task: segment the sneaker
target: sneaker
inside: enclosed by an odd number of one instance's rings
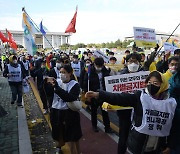
[[[98,128],[94,126],[92,127],[94,128],[92,128],[94,132],[99,132]]]
[[[16,102],[12,101],[11,100],[11,104],[14,104]]]
[[[105,133],[110,133],[108,134],[114,133],[112,129],[110,128],[105,128]]]
[[[42,113],[44,114],[48,114],[49,113],[48,109],[44,109],[46,110]]]

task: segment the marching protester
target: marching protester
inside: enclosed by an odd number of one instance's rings
[[[73,62],[72,60],[71,65],[74,71],[74,73],[76,76],[79,82],[79,80],[81,71],[82,67],[83,67],[81,63],[78,59],[78,55],[73,55]]]
[[[127,153],[132,154],[140,154],[142,153],[147,154],[152,153],[150,154],[169,153],[169,148],[167,144],[167,136],[169,136],[170,131],[175,110],[177,104],[175,99],[171,97],[168,97],[168,83],[164,76],[157,71],[152,71],[146,79],[145,84],[146,82],[146,89],[141,91],[137,91],[132,94],[128,93],[123,93],[119,94],[111,93],[103,91],[96,92],[90,91],[86,93],[86,98],[90,100],[94,98],[98,100],[99,99],[103,101],[114,105],[125,106],[130,106],[134,108],[132,128],[130,130],[127,143]]]
[[[20,62],[21,66],[22,64],[25,69],[25,72],[26,76],[29,76],[29,62],[24,55],[23,57],[22,55],[22,60]]]
[[[179,62],[177,72],[175,73],[169,81],[170,86],[169,89],[170,96],[176,99],[177,105],[175,112],[172,128],[170,136],[170,142],[171,154],[179,154],[180,152],[180,124],[179,126],[180,118],[180,64]]]
[[[117,113],[119,120],[119,133],[118,150],[118,154],[124,154],[126,152],[127,146],[127,140],[129,132],[129,131],[131,124],[131,117],[132,109],[125,109],[127,110],[123,110],[117,111]],[[141,65],[141,55],[135,52],[126,56],[126,65],[128,66],[121,70],[119,74],[124,74],[133,73],[141,71],[143,71],[143,69]]]
[[[101,90],[105,90],[105,84],[104,77],[109,76],[110,70],[107,70],[105,66],[104,67],[104,62],[103,58],[97,58],[93,61],[95,62],[89,66],[90,68],[89,72],[87,72],[84,76],[84,78],[82,82],[81,80],[83,89],[86,92],[90,90],[94,91]],[[94,132],[98,132],[99,131],[97,127],[97,110],[99,106],[102,112],[103,121],[105,128],[105,132],[108,133],[112,133],[112,131],[110,127],[110,122],[108,114],[106,111],[102,110],[102,106],[101,108],[103,102],[100,99],[97,104],[97,100],[93,99],[91,101],[91,117],[92,127]],[[88,83],[89,81],[89,85]]]
[[[60,58],[56,60],[56,67],[55,67],[51,69],[50,70],[48,76],[51,77],[55,78],[56,79],[60,79],[61,74],[60,73],[60,68],[64,65],[63,61],[64,60]],[[51,85],[47,84],[46,85],[44,81],[46,80],[46,79],[43,81],[43,85],[47,99],[48,103],[48,108],[51,108],[52,107],[52,103],[54,91],[54,89]]]
[[[126,56],[130,54],[130,51],[129,50],[125,50],[125,56],[123,56],[121,63],[125,65],[124,66],[126,66],[125,63],[126,65]]]
[[[44,61],[41,62],[41,67],[39,69],[35,70],[34,75],[34,77],[37,77],[37,86],[40,96],[41,99],[43,104],[44,114],[47,114],[48,112],[48,107],[47,100],[45,96],[43,85],[43,81],[45,78],[46,77],[47,77],[49,72],[48,71],[46,68],[46,62]]]
[[[51,123],[52,129],[52,135],[53,139],[57,142],[57,149],[60,153],[61,149],[61,148],[64,144],[66,141],[69,145],[71,154],[80,154],[79,141],[79,140],[82,136],[82,133],[80,123],[80,116],[79,112],[75,111],[74,111],[69,108],[68,107],[66,102],[71,102],[77,100],[79,96],[80,92],[80,87],[78,83],[75,79],[73,74],[73,70],[71,66],[69,65],[63,65],[60,70],[61,78],[56,80],[53,78],[47,78],[47,82],[51,84],[53,86],[54,90],[54,94],[51,111],[50,116]]]
[[[12,95],[11,104],[14,104],[17,99],[17,106],[22,107],[23,107],[22,102],[22,83],[23,79],[27,76],[26,75],[24,71],[24,67],[23,69],[19,63],[17,63],[17,58],[18,60],[17,56],[13,55],[12,54],[9,58],[9,62],[10,62],[5,68],[4,73],[3,71],[3,76],[8,78],[9,85],[11,89]],[[17,97],[18,95],[18,99]]]
[[[174,56],[180,56],[180,49],[176,49],[174,52]]]

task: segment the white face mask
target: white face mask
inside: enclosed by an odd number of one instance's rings
[[[67,76],[64,74],[60,74],[60,77],[62,81],[63,82],[67,81]]]
[[[86,67],[89,67],[90,64],[86,64]]]
[[[61,63],[56,63],[56,68],[59,69],[60,69],[61,65]]]
[[[173,74],[177,73],[176,72],[176,67],[174,66],[170,67],[169,68],[170,72]]]
[[[139,64],[131,63],[133,64],[129,64],[128,66],[128,70],[131,72],[137,72],[139,68]]]
[[[99,68],[95,66],[96,71],[99,72],[103,69],[101,67]]]

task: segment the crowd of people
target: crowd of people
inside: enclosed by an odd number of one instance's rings
[[[62,52],[55,53],[51,52],[47,54],[43,53],[37,53],[33,56],[26,54],[21,54],[3,55],[1,58],[1,68],[3,65],[3,76],[7,78],[11,89],[12,95],[11,104],[17,104],[17,106],[22,107],[22,95],[23,83],[31,76],[37,84],[38,91],[43,104],[44,114],[50,114],[50,120],[52,128],[52,137],[56,142],[57,152],[62,153],[61,147],[68,143],[72,154],[80,154],[79,140],[82,136],[80,117],[80,112],[71,110],[66,103],[78,100],[79,96],[85,94],[86,98],[84,102],[90,110],[92,129],[95,133],[99,132],[97,124],[97,109],[101,109],[105,133],[113,133],[110,123],[109,113],[101,108],[104,101],[114,105],[125,106],[130,106],[134,109],[122,110],[117,111],[117,116],[119,120],[119,129],[118,154],[139,154],[143,153],[148,154],[180,154],[180,136],[178,123],[180,120],[180,62],[180,49],[176,49],[173,54],[167,51],[158,53],[158,47],[148,55],[135,51],[126,50],[122,61],[118,61],[113,52],[107,50],[107,56],[109,56],[109,63],[112,67],[108,67],[103,58],[94,56],[92,51],[88,50],[82,53],[80,51],[79,54]],[[125,93],[117,94],[106,92],[105,77],[110,76],[140,72],[143,71],[151,71],[145,81],[146,87],[144,90],[138,90],[131,93]],[[154,121],[159,124],[153,130],[153,126],[148,124],[146,120]],[[124,67],[118,70],[111,68],[119,63]]]

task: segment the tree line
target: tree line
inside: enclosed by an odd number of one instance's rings
[[[121,41],[119,38],[117,41],[113,42],[113,41],[105,43],[100,43],[98,44],[94,43],[86,44],[82,43],[78,43],[74,45],[66,44],[61,45],[60,48],[62,50],[67,50],[65,49],[70,48],[72,50],[77,50],[79,48],[99,48],[97,49],[102,48],[106,48],[113,49],[111,48],[123,49],[127,47],[127,45],[128,45],[134,40],[127,40]]]

